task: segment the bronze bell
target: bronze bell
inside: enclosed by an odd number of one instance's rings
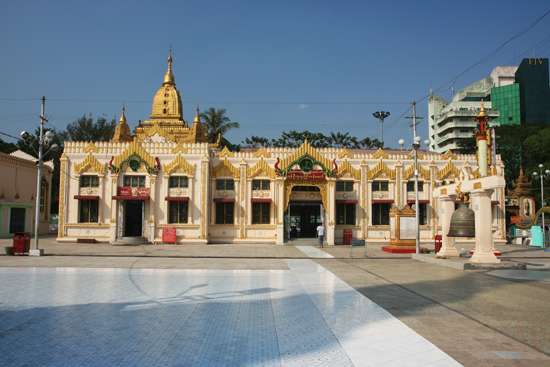
[[[447,236],[452,237],[475,237],[475,212],[469,208],[469,202],[459,202],[459,208],[453,213],[451,218],[449,232]]]

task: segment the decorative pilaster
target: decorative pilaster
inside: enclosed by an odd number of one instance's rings
[[[360,191],[361,199],[361,230],[362,232],[361,239],[367,239],[367,209],[368,197],[367,192],[368,194],[367,171],[367,163],[363,160],[360,165],[361,175],[361,187]]]
[[[246,184],[247,172],[247,165],[244,159],[239,163],[240,177],[240,188],[239,192],[240,204],[239,206],[240,210],[240,239],[245,239],[246,223],[245,217],[246,211],[246,207],[248,203],[247,196]]]
[[[285,199],[285,195],[284,191],[285,181],[283,177],[277,177],[275,183],[275,195],[274,202],[276,206],[276,215],[277,231],[276,238],[277,236],[276,245],[284,245],[284,221]]]
[[[208,197],[209,199],[208,190],[211,184],[210,181],[210,162],[206,154],[201,161],[202,188],[201,193],[201,223],[200,238],[207,241],[208,225],[208,213],[210,213],[209,206]]]
[[[66,197],[66,192],[67,180],[66,178],[68,174],[67,169],[67,157],[64,153],[60,159],[60,168],[61,172],[60,177],[59,200],[59,206],[58,229],[58,238],[64,238],[65,228],[64,228],[66,221],[66,211],[65,209],[67,204]]]
[[[336,208],[335,204],[336,200],[336,178],[328,178],[328,188],[326,204],[327,208],[325,208],[328,214],[328,221],[325,225],[327,233],[326,232],[327,245],[334,245],[335,243],[334,239],[335,235]]]
[[[154,242],[155,236],[156,210],[157,212],[156,187],[157,175],[150,175],[150,194],[149,205],[149,218],[148,222],[149,226],[149,242]]]
[[[118,180],[119,174],[111,174],[111,198],[106,198],[106,201],[110,201],[110,230],[109,232],[110,242],[114,242],[117,237],[118,222],[117,224],[117,208],[118,204],[119,204],[117,200],[112,200],[112,196],[117,195]]]

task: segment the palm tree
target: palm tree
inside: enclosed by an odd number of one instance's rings
[[[233,122],[225,115],[226,109],[222,108],[217,110],[213,107],[211,107],[204,112],[199,115],[202,121],[207,124],[207,129],[209,137],[211,142],[216,142],[219,134],[222,137],[220,142],[223,147],[230,144],[223,136],[231,129],[240,127],[238,122]]]

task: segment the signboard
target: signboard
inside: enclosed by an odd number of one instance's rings
[[[118,187],[118,195],[121,196],[131,196],[132,194],[132,188],[130,187]]]
[[[365,247],[365,255],[367,254],[367,250],[366,243],[364,239],[352,239],[350,245],[350,257],[352,257],[352,251],[354,247],[361,247],[361,246]]]
[[[521,223],[521,217],[519,216],[511,216],[510,219],[511,219],[511,223]]]
[[[165,243],[174,243],[175,245],[177,238],[177,234],[176,227],[164,227],[163,229],[162,238],[162,242]]]
[[[149,196],[150,194],[150,188],[145,188],[139,187],[141,188],[137,188],[137,196]]]
[[[286,178],[292,180],[326,180],[326,176],[324,172],[321,170],[312,170],[307,173],[306,173],[301,170],[300,170],[294,169],[296,170],[290,170],[288,173]]]
[[[391,216],[390,219],[390,239],[395,239],[396,234],[395,233],[395,226],[396,218],[395,216]]]
[[[416,237],[415,221],[415,217],[401,217],[400,220],[400,224],[399,228],[400,232],[399,238],[402,239],[415,239]]]

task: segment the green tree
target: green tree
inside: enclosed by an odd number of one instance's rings
[[[310,145],[314,147],[319,148],[329,147],[328,140],[326,136],[321,133],[313,133],[308,131],[298,132],[294,130],[288,132],[283,132],[282,137],[276,140],[272,138],[272,147],[300,147],[306,139]]]
[[[245,138],[245,139],[246,140],[241,143],[245,145],[243,146],[252,147],[271,147],[272,145],[270,140],[266,138],[256,136],[252,135],[250,139],[249,138]]]
[[[66,131],[60,133],[62,140],[69,141],[109,141],[113,136],[117,123],[116,118],[108,121],[105,115],[98,117],[95,123],[94,123],[93,119],[91,112],[88,116],[84,115],[79,119],[68,124]]]
[[[227,110],[223,108],[219,109],[215,109],[214,107],[211,107],[200,114],[201,121],[207,124],[207,131],[211,142],[216,142],[218,138],[218,135],[221,136],[220,143],[222,147],[227,146],[229,150],[229,146],[237,147],[231,144],[224,136],[229,130],[240,127],[239,122],[233,122],[225,115]]]
[[[12,143],[5,142],[4,140],[0,139],[0,152],[7,154],[9,154],[17,150],[18,149],[16,144]]]

